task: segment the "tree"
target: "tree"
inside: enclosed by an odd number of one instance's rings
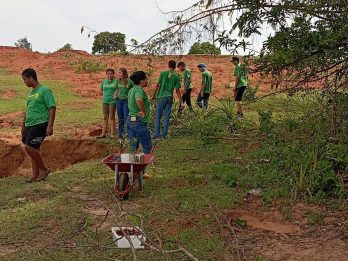
[[[25,38],[22,38],[18,40],[17,41],[15,44],[16,47],[22,48],[30,50],[32,49],[32,45],[31,44],[27,39],[27,37],[23,37]]]
[[[322,0],[260,0],[256,1],[236,0],[201,0],[181,11],[166,12],[170,18],[168,27],[160,32],[154,35],[136,48],[146,50],[150,48],[156,49],[156,53],[166,53],[169,45],[174,50],[182,47],[192,37],[199,39],[209,39],[213,42],[217,42],[231,53],[236,54],[242,52],[246,54],[245,58],[252,57],[250,61],[254,63],[252,67],[253,72],[259,72],[268,75],[273,78],[278,87],[299,89],[313,86],[313,83],[322,87],[347,88],[348,84],[348,27],[347,23],[348,13],[348,6],[345,0],[326,1]],[[261,50],[254,50],[252,43],[257,41],[265,32],[264,28],[272,28],[270,35],[259,41],[262,45]],[[240,39],[235,39],[237,34]],[[228,25],[226,21],[232,22]]]
[[[112,32],[114,33],[106,32],[102,32],[95,35],[92,49],[92,53],[95,54],[103,54],[111,52],[116,52],[120,51],[122,52],[126,51],[126,47],[125,43],[126,35],[119,32]]]
[[[195,42],[191,47],[188,54],[214,54],[216,55],[221,54],[221,50],[213,44],[209,42],[202,42],[204,43]]]
[[[60,49],[65,50],[73,50],[73,48],[71,44],[69,43],[66,44]]]

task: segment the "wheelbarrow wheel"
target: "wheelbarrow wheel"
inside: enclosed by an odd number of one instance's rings
[[[127,173],[123,172],[124,173],[120,173],[118,183],[118,189],[121,193],[125,191],[126,191],[129,181],[129,177]],[[128,193],[124,193],[126,194],[120,195],[121,199],[126,200],[128,199]]]

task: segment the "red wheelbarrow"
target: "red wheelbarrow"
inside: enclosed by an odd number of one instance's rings
[[[152,153],[153,149],[150,154],[145,154],[141,162],[137,162],[131,163],[121,162],[121,153],[117,153],[107,156],[102,162],[115,172],[115,181],[113,189],[114,194],[120,197],[121,199],[126,200],[128,199],[129,193],[132,188],[134,184],[136,179],[138,178],[139,190],[143,190],[144,182],[143,183],[144,176],[144,172],[148,164],[152,163],[154,159],[154,155]]]

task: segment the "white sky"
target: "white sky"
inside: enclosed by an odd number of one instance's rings
[[[99,32],[105,31],[116,32],[120,32],[126,34],[126,43],[130,44],[130,39],[134,38],[140,42],[144,41],[157,32],[167,27],[167,22],[166,18],[157,7],[157,4],[163,11],[180,10],[192,5],[198,0],[85,0],[0,0],[0,46],[13,46],[16,41],[21,38],[26,37],[32,45],[34,51],[45,52],[52,52],[62,47],[67,43],[71,43],[74,49],[91,52],[94,38],[93,34],[88,38],[88,32],[80,33],[80,30],[83,25],[88,26]],[[264,30],[264,36],[251,39],[254,45],[254,48],[259,49],[269,33],[269,30]]]
[[[136,39],[141,42],[160,30],[165,28],[167,24],[165,16],[159,11],[155,0],[41,0],[0,0],[0,46],[13,46],[17,40],[26,36],[32,45],[34,51],[46,52],[55,51],[67,43],[71,43],[74,49],[84,50],[90,52],[92,47],[94,37],[88,38],[86,33],[80,35],[80,29],[82,25],[88,26],[99,32],[105,31],[116,32],[120,32],[126,34],[126,42],[129,43],[132,38]],[[156,0],[162,10],[179,10],[187,7],[193,4],[197,0],[176,0],[172,1],[164,0]]]

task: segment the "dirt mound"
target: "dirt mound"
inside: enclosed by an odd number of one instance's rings
[[[234,212],[235,217],[230,221],[238,219],[245,220],[247,223],[247,225],[254,229],[258,229],[262,230],[271,231],[275,233],[285,234],[298,232],[301,228],[297,226],[288,222],[277,220],[272,217],[274,215],[273,211],[269,216],[264,216],[262,217],[251,214],[246,211],[240,210],[236,210],[235,214]]]
[[[5,99],[8,100],[13,98],[16,97],[17,93],[17,92],[11,89],[3,89],[5,90],[1,90],[0,93],[0,97],[1,99]]]
[[[19,124],[22,120],[23,118],[24,112],[13,112],[15,113],[11,113],[1,116],[0,119],[0,127],[6,128],[10,128],[14,126],[15,125],[19,126]]]
[[[77,163],[92,159],[103,157],[109,154],[112,148],[108,145],[99,143],[93,140],[76,140],[60,139],[58,140],[49,140],[45,141],[42,147],[42,155],[49,168],[53,171],[60,170]],[[26,175],[30,173],[31,164],[29,158],[23,150],[20,145],[14,145],[0,139],[0,177],[4,177],[20,175]]]
[[[150,94],[153,90],[152,86],[156,82],[161,70],[167,69],[167,64],[170,59],[178,61],[184,61],[192,73],[194,92],[196,96],[200,88],[201,78],[201,73],[197,70],[197,65],[203,62],[207,64],[207,68],[213,73],[213,96],[219,97],[232,96],[232,90],[229,83],[233,81],[233,67],[229,61],[229,57],[223,55],[219,56],[203,55],[173,55],[151,57],[140,55],[122,56],[124,55],[112,55],[96,56],[83,51],[74,51],[60,50],[51,54],[42,54],[23,49],[11,47],[0,47],[0,68],[6,68],[18,74],[25,68],[29,66],[37,70],[41,79],[62,80],[70,84],[75,92],[84,97],[100,98],[100,94],[99,87],[100,83],[105,76],[104,70],[90,73],[84,72],[76,73],[76,67],[85,62],[90,65],[97,64],[103,67],[112,67],[116,69],[122,67],[126,67],[129,73],[136,70],[142,70],[151,72],[150,81],[151,84],[148,90]],[[260,92],[267,92],[271,89],[269,83],[263,81],[259,87]],[[259,76],[251,76],[251,86],[257,86],[261,80]]]
[[[348,211],[338,211],[318,205],[297,203],[289,205],[284,205],[280,202],[273,202],[271,206],[264,206],[260,200],[252,198],[247,198],[239,209],[234,209],[227,212],[225,216],[230,225],[235,227],[238,238],[239,244],[244,250],[247,256],[246,260],[250,260],[257,256],[261,256],[268,260],[294,260],[298,261],[307,260],[347,260],[348,250],[348,235],[345,229],[345,223],[348,219]],[[314,213],[322,218],[315,224],[309,222],[310,213]],[[246,226],[241,228],[236,225],[239,220],[246,220]]]
[[[89,57],[93,57],[93,55],[85,51],[81,50],[71,50],[61,49],[57,51],[52,53],[53,57],[54,55],[75,54],[82,56]]]
[[[78,137],[95,137],[101,135],[102,131],[102,126],[98,125],[93,125],[86,128],[77,130],[75,133],[75,136]]]

